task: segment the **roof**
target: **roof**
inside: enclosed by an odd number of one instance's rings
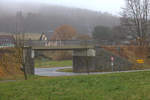
[[[13,44],[15,43],[14,37],[10,35],[0,35],[0,45],[4,45]]]
[[[40,37],[40,41],[43,34],[44,35],[46,36],[48,40],[50,40],[53,34],[53,31],[49,31],[49,32],[42,33]]]

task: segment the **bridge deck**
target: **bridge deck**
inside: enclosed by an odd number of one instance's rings
[[[46,46],[38,46],[40,47],[36,46],[33,46],[32,49],[37,50],[76,50],[87,49],[94,48],[94,46],[89,46],[91,45],[87,46],[48,46],[50,47]]]
[[[94,44],[93,41],[88,40],[86,41],[71,40],[57,41],[35,41],[29,40],[31,41],[24,41],[24,46],[28,47],[32,47],[32,49],[37,50],[74,50],[81,49],[79,50],[83,49],[87,49],[94,48]]]

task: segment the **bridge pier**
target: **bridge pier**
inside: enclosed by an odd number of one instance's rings
[[[34,53],[31,47],[24,47],[23,49],[23,53],[24,67],[25,73],[28,75],[34,75],[34,54],[32,53]]]
[[[96,70],[95,69],[94,65],[93,64],[93,59],[94,61],[93,57],[96,56],[96,52],[95,49],[90,49],[86,48],[88,49],[74,50],[73,51],[73,72],[88,72]]]

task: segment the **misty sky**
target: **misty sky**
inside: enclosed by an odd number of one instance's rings
[[[121,7],[125,6],[124,5],[124,0],[2,0],[0,1],[7,2],[30,2],[34,3],[38,2],[43,3],[54,5],[60,5],[70,7],[83,8],[97,11],[108,12],[113,14],[117,14],[121,11]]]

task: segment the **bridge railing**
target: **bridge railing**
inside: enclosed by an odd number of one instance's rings
[[[41,41],[39,40],[27,40],[29,41],[24,41],[24,46],[40,47],[55,47],[70,46],[94,46],[95,44],[95,42],[91,40],[86,40],[88,41],[82,40],[60,40],[62,41],[58,40],[57,41],[55,40],[56,41],[50,40]]]

